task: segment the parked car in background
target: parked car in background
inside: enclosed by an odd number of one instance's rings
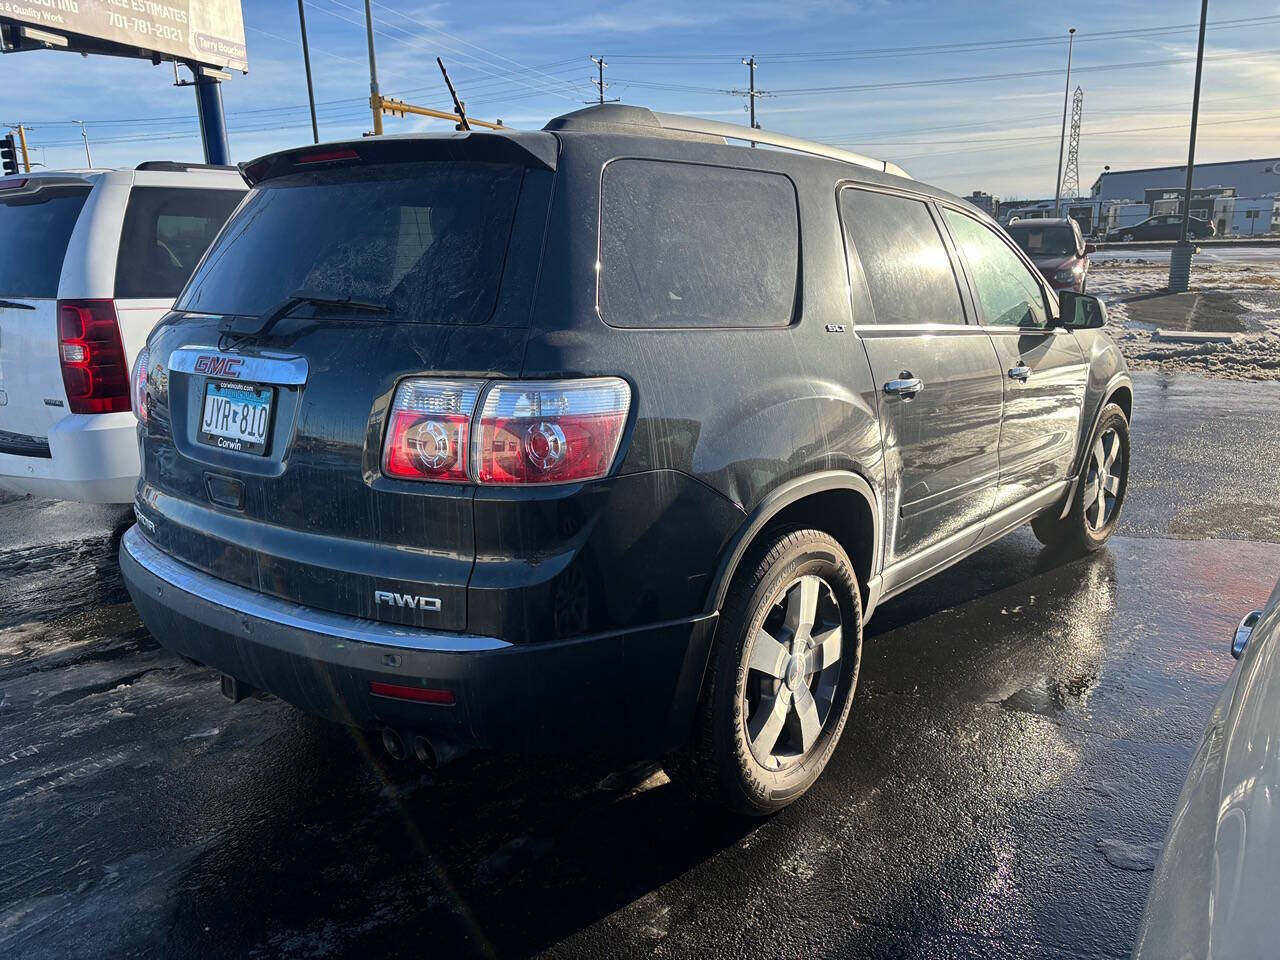
[[[130,365],[154,324],[164,315],[247,187],[236,169],[150,161],[132,170],[49,171],[0,178],[0,363],[0,488],[36,496],[92,502],[130,502],[137,479],[139,462],[129,388]]]
[[[1107,233],[1106,238],[1110,242],[1152,241],[1179,240],[1183,216],[1179,215],[1160,215],[1150,217],[1133,225],[1122,227]],[[1189,239],[1201,239],[1214,236],[1216,231],[1212,223],[1191,216],[1188,231]]]
[[[1087,284],[1087,275],[1090,265],[1089,254],[1095,248],[1085,242],[1078,224],[1072,218],[1056,219],[1018,220],[1010,223],[1007,229],[1010,236],[1027,255],[1055,289],[1068,289],[1083,293]]]
[[[1187,777],[1152,884],[1134,952],[1135,960],[1173,957],[1204,960],[1214,957],[1274,957],[1280,940],[1280,913],[1276,908],[1277,874],[1280,866],[1280,752],[1277,748],[1280,710],[1280,583],[1264,609],[1247,614],[1230,639],[1231,653],[1240,660],[1216,705]]]
[[[743,127],[609,104],[553,119],[544,130],[376,138],[283,151],[244,166],[253,188],[141,355],[134,380],[143,458],[134,525],[121,541],[122,573],[141,617],[162,645],[216,669],[231,700],[262,689],[332,719],[380,731],[389,752],[435,762],[470,746],[521,752],[607,748],[666,758],[671,776],[731,809],[761,815],[790,803],[815,781],[836,748],[857,682],[863,622],[879,604],[1030,520],[1040,539],[1067,551],[1099,550],[1116,527],[1127,479],[1132,384],[1096,298],[1051,290],[1034,266],[985,213],[880,161]],[[751,150],[725,138],[789,148]]]

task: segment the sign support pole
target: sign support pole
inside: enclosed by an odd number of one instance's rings
[[[205,75],[196,67],[194,84],[196,94],[199,119],[206,163],[214,165],[229,165],[231,161],[221,92],[220,81],[215,77]]]

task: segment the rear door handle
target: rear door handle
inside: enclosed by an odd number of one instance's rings
[[[1031,367],[1020,365],[1012,367],[1008,371],[1008,376],[1012,379],[1024,382],[1028,380],[1032,372]]]
[[[921,379],[907,376],[885,382],[883,390],[886,394],[903,396],[909,398],[914,396],[924,389],[924,384]]]

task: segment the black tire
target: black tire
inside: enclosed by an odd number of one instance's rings
[[[1132,242],[1135,240],[1135,236],[1131,233],[1125,233],[1121,238],[1123,242]]]
[[[1113,534],[1120,516],[1126,491],[1130,457],[1130,438],[1128,421],[1123,410],[1117,404],[1108,404],[1104,409],[1084,455],[1070,509],[1065,517],[1059,518],[1060,506],[1032,520],[1033,533],[1047,547],[1071,553],[1087,553],[1100,549]],[[1120,468],[1115,489],[1109,502],[1104,489],[1101,517],[1095,513],[1096,501],[1091,499],[1096,490],[1093,480],[1097,473],[1094,449],[1112,433],[1116,439]]]
[[[731,586],[717,630],[693,731],[686,748],[663,761],[669,775],[705,800],[745,815],[764,816],[783,808],[803,794],[824,770],[843,731],[856,685],[862,642],[862,608],[856,576],[846,553],[832,536],[816,529],[785,528],[768,531],[741,564]],[[779,712],[786,717],[764,763],[753,750],[767,738],[760,730],[753,741],[748,728]],[[752,665],[753,652],[768,623],[774,643],[760,650],[800,650],[773,662],[772,675]],[[786,618],[790,603],[802,604],[806,588],[815,593],[813,627],[792,630]],[[814,644],[815,637],[833,639],[832,624],[837,615],[840,634],[834,660],[825,667],[816,666],[831,652],[829,643]],[[802,701],[806,719],[821,718],[817,733],[800,718]],[[800,752],[788,757],[778,746],[794,743]],[[771,683],[772,695],[762,689]]]

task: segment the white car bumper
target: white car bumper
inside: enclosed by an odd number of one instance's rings
[[[133,500],[140,468],[135,419],[131,412],[65,416],[50,429],[48,440],[50,457],[22,456],[0,453],[0,489],[39,497],[97,503],[127,503]]]

